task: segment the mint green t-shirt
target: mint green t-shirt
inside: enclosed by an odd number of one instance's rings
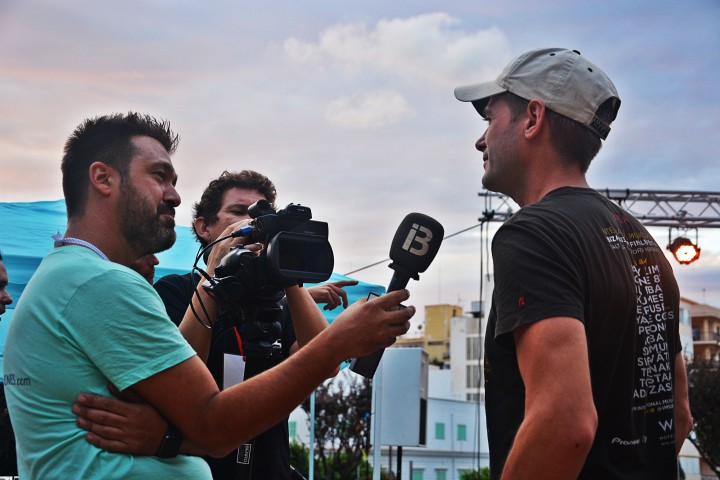
[[[84,438],[86,432],[78,427],[71,407],[79,393],[86,392],[108,396],[107,383],[111,382],[121,390],[192,357],[195,353],[166,315],[163,304],[156,292],[140,275],[128,268],[102,259],[91,250],[78,246],[65,246],[51,251],[43,260],[22,294],[7,334],[4,356],[4,382],[8,406],[17,442],[19,477],[25,480],[58,478],[95,479],[211,479],[211,473],[202,458],[181,455],[172,459],[111,453],[90,445]]]

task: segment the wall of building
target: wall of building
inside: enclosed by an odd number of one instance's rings
[[[449,361],[450,356],[449,348],[451,332],[451,321],[453,317],[461,316],[463,312],[461,307],[453,305],[442,304],[444,305],[433,305],[425,307],[425,349],[428,353],[430,362],[435,364]]]

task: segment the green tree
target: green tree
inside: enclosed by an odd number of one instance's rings
[[[344,371],[337,376],[323,383],[315,392],[315,449],[316,461],[315,476],[326,480],[367,479],[372,478],[372,470],[367,455],[370,443],[369,435],[370,429],[371,395],[370,379],[351,377]],[[302,404],[303,410],[309,414],[309,399]]]
[[[461,473],[460,480],[490,480],[489,467],[483,467],[479,470],[475,470],[470,472]]]
[[[304,476],[307,478],[309,475],[309,449],[303,444],[294,439],[290,443],[290,462],[291,466]]]
[[[720,363],[716,361],[709,362],[697,359],[688,365],[688,381],[690,406],[695,424],[690,439],[703,458],[720,478]]]

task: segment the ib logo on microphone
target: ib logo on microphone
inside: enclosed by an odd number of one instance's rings
[[[433,235],[431,230],[414,222],[402,246],[403,249],[417,256],[424,256],[429,250]],[[412,246],[414,242],[421,244],[419,248]]]

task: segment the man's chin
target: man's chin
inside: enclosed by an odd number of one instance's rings
[[[498,181],[498,178],[495,177],[497,176],[486,171],[481,180],[482,186],[487,190],[493,192],[502,193],[502,181]]]
[[[494,191],[492,187],[493,183],[491,179],[486,175],[485,174],[482,178],[481,183],[484,188],[490,191]]]
[[[160,221],[161,228],[167,228],[174,229],[176,224],[174,216],[167,214],[162,214],[159,218],[159,223]]]
[[[174,229],[161,227],[158,233],[154,239],[154,243],[147,242],[142,244],[136,243],[135,245],[142,248],[142,256],[158,253],[170,249],[174,244],[176,240],[176,233]]]
[[[176,234],[173,228],[167,232],[167,235],[163,235],[162,237],[158,239],[157,247],[153,253],[158,253],[170,249],[174,244],[176,240]]]

